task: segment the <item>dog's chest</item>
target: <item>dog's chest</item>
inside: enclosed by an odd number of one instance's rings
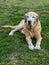
[[[26,28],[26,30],[25,30],[27,35],[30,35],[32,38],[34,35],[34,29],[32,28]]]
[[[34,35],[34,29],[32,28],[27,31],[30,33],[31,37],[35,36]]]

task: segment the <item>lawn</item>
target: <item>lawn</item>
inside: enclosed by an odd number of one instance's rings
[[[49,0],[0,0],[0,61],[0,65],[49,65]],[[27,11],[28,13],[30,11],[34,11],[38,13],[39,14],[39,18],[41,22],[42,28],[42,34],[41,32],[43,39],[42,40],[42,44],[41,45],[42,49],[40,51],[36,50],[31,51],[31,50],[28,49],[26,39],[25,41],[25,36],[23,35],[19,32],[14,32],[16,33],[12,36],[7,35],[9,34],[9,32],[13,29],[5,29],[1,28],[1,26],[6,25],[4,24],[14,25],[18,24],[24,17],[24,15]],[[33,42],[35,45],[35,41],[33,38]]]

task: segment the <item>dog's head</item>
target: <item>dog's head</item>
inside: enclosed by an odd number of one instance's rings
[[[37,21],[38,23],[39,18],[37,13],[33,12],[27,12],[29,13],[25,14],[25,22],[29,27],[30,25],[30,27],[35,25],[36,23]]]

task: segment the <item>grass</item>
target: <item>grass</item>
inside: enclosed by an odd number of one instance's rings
[[[8,35],[11,30],[12,29],[7,28],[9,29],[2,29],[0,26],[0,61],[0,65],[49,65],[49,0],[0,0],[0,25],[1,27],[2,26],[6,24],[15,25],[19,23],[24,17],[24,14],[29,11],[34,11],[38,13],[39,14],[39,18],[41,22],[42,28],[42,38],[43,36],[42,45],[41,43],[42,50],[39,51],[35,50],[32,51],[28,49],[26,39],[25,41],[25,36],[20,33],[21,32],[17,32],[12,36],[10,36]],[[35,40],[33,40],[33,43],[35,43]]]

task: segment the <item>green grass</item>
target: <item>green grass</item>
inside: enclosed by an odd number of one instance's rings
[[[2,26],[6,24],[15,25],[19,23],[24,17],[24,14],[29,11],[34,11],[38,13],[39,14],[39,18],[41,22],[42,28],[42,38],[43,36],[42,45],[41,43],[42,50],[39,51],[35,50],[32,51],[28,49],[26,39],[25,41],[25,36],[20,33],[21,32],[17,32],[12,36],[10,36],[8,35],[11,30],[12,29],[7,28],[9,29],[2,29],[0,26],[0,61],[0,65],[49,65],[49,0],[0,0],[0,25],[1,27]],[[33,40],[33,43],[35,43],[35,40]]]

